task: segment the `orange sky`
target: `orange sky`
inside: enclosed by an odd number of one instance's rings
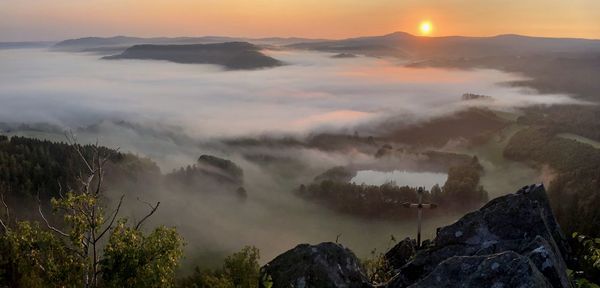
[[[600,39],[600,0],[366,0],[45,0],[0,0],[0,41],[37,40],[58,40],[72,37],[125,35],[140,36],[183,36],[222,35],[258,37],[269,36],[289,36],[331,38],[342,38],[363,35],[379,35],[397,31],[402,31],[418,34],[419,21],[429,20],[434,24],[433,36],[456,35],[469,35],[480,36],[510,33],[544,36],[579,37]]]

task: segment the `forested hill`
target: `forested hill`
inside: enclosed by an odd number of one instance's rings
[[[104,171],[106,184],[113,190],[118,190],[127,193],[149,192],[148,189],[183,190],[201,191],[206,194],[210,191],[222,191],[235,197],[246,197],[246,191],[243,187],[243,171],[234,162],[208,155],[202,155],[196,164],[178,169],[166,175],[162,174],[157,164],[150,159],[101,146],[49,141],[16,136],[10,137],[0,135],[0,192],[14,203],[19,203],[25,205],[36,204],[38,195],[45,204],[49,199],[59,197],[59,189],[64,193],[78,186],[81,177],[88,170],[83,159],[93,159],[93,154],[106,155],[108,159]]]
[[[225,43],[205,44],[177,45],[136,45],[129,48],[122,53],[117,55],[102,57],[109,60],[120,59],[131,59],[164,60],[178,63],[193,64],[214,64],[221,65],[228,69],[253,69],[273,67],[283,65],[280,61],[261,53],[258,46],[245,42],[229,42]]]
[[[0,135],[0,191],[7,191],[7,195],[12,197],[29,198],[39,195],[44,198],[56,197],[59,190],[59,183],[65,187],[69,186],[74,187],[75,176],[84,170],[84,163],[77,151],[73,149],[73,145],[63,142],[59,143],[48,141],[14,136],[10,138]],[[110,160],[107,167],[107,177],[112,178],[135,178],[143,173],[152,174],[159,174],[160,170],[156,164],[148,159],[140,158],[131,154],[122,153],[106,147],[97,147],[103,155],[110,155]],[[91,157],[94,148],[90,145],[78,145],[84,157]]]

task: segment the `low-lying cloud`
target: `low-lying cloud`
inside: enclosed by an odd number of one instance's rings
[[[188,241],[188,260],[193,261],[198,254],[206,256],[234,251],[247,244],[258,245],[267,260],[300,242],[333,241],[341,233],[340,241],[364,257],[374,247],[385,248],[391,233],[402,238],[414,232],[413,223],[362,219],[338,214],[295,197],[290,191],[333,166],[375,162],[375,158],[368,154],[327,152],[303,147],[238,147],[232,150],[212,140],[219,137],[239,137],[267,133],[304,134],[315,130],[349,128],[395,117],[415,122],[476,105],[507,109],[538,104],[564,104],[578,102],[564,95],[539,95],[530,90],[496,84],[521,79],[514,75],[492,70],[459,71],[428,68],[407,68],[393,60],[362,57],[336,60],[325,53],[289,51],[270,51],[272,56],[289,64],[278,68],[252,71],[227,71],[212,65],[188,65],[157,61],[104,61],[93,55],[61,53],[38,50],[2,50],[0,56],[0,122],[21,123],[49,123],[72,129],[95,124],[79,133],[80,142],[92,142],[99,137],[100,144],[149,157],[156,161],[164,172],[193,163],[201,154],[211,154],[231,159],[244,169],[248,199],[244,202],[204,191],[150,191],[137,195],[147,201],[163,201],[153,222],[177,226]],[[269,169],[247,160],[244,155],[249,153],[279,158],[291,157],[291,161]],[[451,218],[427,219],[425,234],[432,237],[436,226],[450,222]],[[463,92],[493,96],[493,101],[461,101]],[[64,141],[60,133],[39,135],[34,135]],[[126,206],[131,210],[136,210],[134,201]]]
[[[89,124],[102,119],[120,119],[140,123],[158,123],[180,126],[192,135],[206,137],[231,136],[277,132],[304,133],[319,128],[333,128],[346,127],[404,113],[426,118],[462,108],[467,105],[460,101],[460,96],[466,92],[490,95],[496,100],[492,103],[479,104],[507,108],[541,103],[548,104],[575,102],[565,95],[537,95],[523,89],[503,86],[496,83],[517,80],[516,76],[492,70],[461,71],[426,68],[421,69],[407,68],[391,60],[362,57],[345,59],[335,59],[324,53],[289,51],[273,51],[269,54],[289,64],[283,67],[252,71],[226,71],[213,65],[187,65],[158,61],[140,61],[136,60],[102,61],[95,55],[61,53],[36,50],[0,50],[0,102],[0,122],[50,122],[70,127]]]

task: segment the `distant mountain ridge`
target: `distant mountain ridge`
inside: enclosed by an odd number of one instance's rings
[[[283,63],[260,52],[260,47],[250,43],[244,42],[225,42],[227,43],[203,44],[177,45],[152,45],[148,44],[132,46],[120,54],[103,57],[102,59],[112,60],[119,59],[165,60],[178,63],[193,64],[214,64],[221,65],[228,69],[255,69],[279,66]]]
[[[0,42],[0,49],[18,49],[37,48],[46,48],[51,46],[55,43],[54,42],[44,41],[25,41],[21,42]]]
[[[386,56],[420,58],[428,58],[442,56],[467,57],[477,57],[541,53],[575,53],[600,52],[600,40],[569,38],[554,38],[525,36],[510,34],[486,37],[449,36],[439,37],[429,37],[417,36],[403,32],[395,32],[381,36],[373,36],[305,43],[297,43],[286,46],[292,48],[334,52],[359,53],[374,56]]]
[[[248,38],[242,37],[212,36],[190,37],[153,37],[149,38],[122,36],[116,36],[112,37],[86,37],[74,39],[69,39],[58,42],[51,48],[54,50],[72,52],[85,52],[90,50],[107,49],[110,47],[129,47],[134,45],[149,44],[171,45],[180,44],[206,44],[230,42],[249,42],[258,45],[289,45],[295,43],[309,43],[319,41],[324,41],[324,39],[314,39],[291,37]]]
[[[144,44],[167,45],[208,44],[230,42],[248,42],[255,45],[276,46],[283,46],[288,48],[312,50],[340,53],[353,53],[374,56],[385,56],[409,58],[428,58],[441,56],[470,57],[480,57],[506,55],[544,53],[583,53],[600,51],[600,40],[587,39],[538,37],[508,34],[486,37],[456,36],[426,37],[403,32],[395,32],[389,34],[377,36],[369,36],[334,40],[291,37],[287,38],[283,37],[254,38],[218,36],[186,37],[155,37],[149,38],[122,36],[108,37],[88,37],[64,40],[52,46],[53,50],[76,52],[84,52],[109,51],[119,47],[123,50],[131,46]]]

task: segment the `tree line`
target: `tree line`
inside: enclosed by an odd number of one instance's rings
[[[339,212],[368,217],[381,218],[409,217],[413,213],[403,207],[406,202],[415,203],[418,199],[418,187],[411,187],[392,182],[379,185],[372,185],[358,184],[347,181],[348,176],[341,172],[344,169],[334,168],[327,173],[333,174],[337,177],[317,177],[315,181],[307,185],[302,184],[296,190],[296,194],[302,198],[321,203]],[[479,183],[482,168],[476,156],[462,165],[449,167],[448,178],[442,187],[435,185],[428,191],[423,192],[423,202],[431,202],[439,204],[440,211],[462,211],[476,207],[481,204],[487,202],[488,198],[487,192]]]

